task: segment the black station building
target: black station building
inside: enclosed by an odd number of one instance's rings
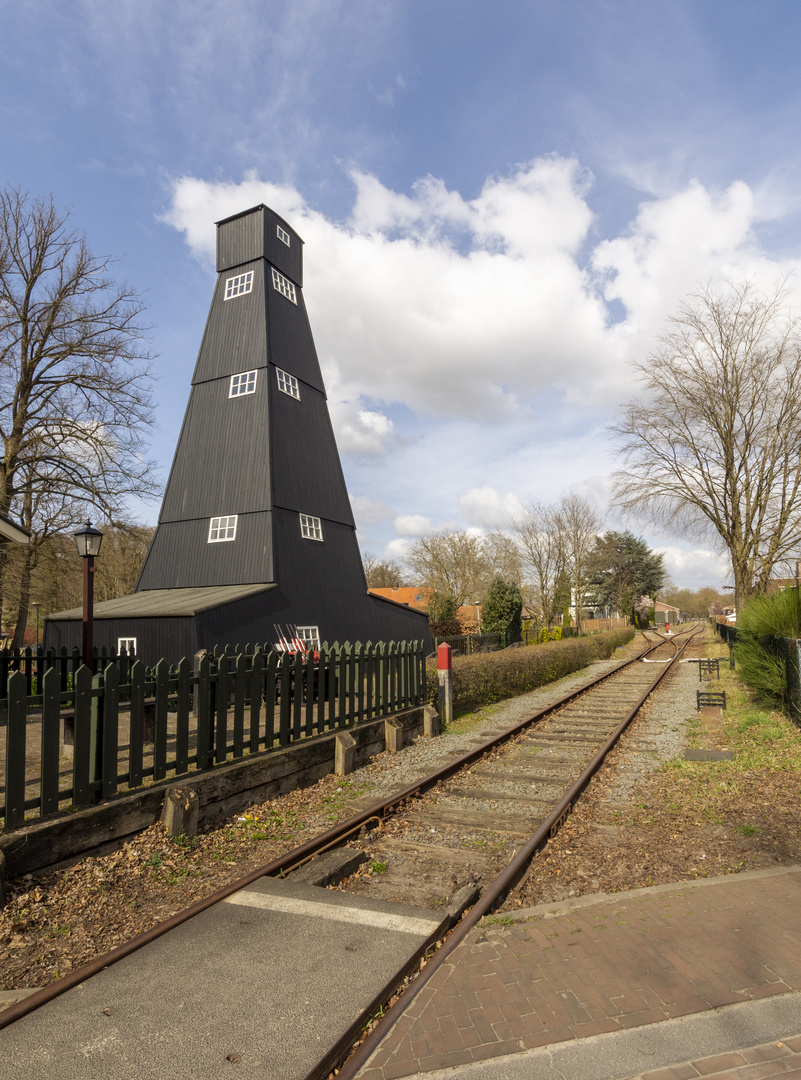
[[[307,642],[430,640],[426,615],[368,593],[350,505],[329,414],[323,381],[303,297],[303,241],[284,220],[262,204],[217,223],[217,282],[192,382],[191,393],[155,533],[134,594],[95,605],[95,646],[132,648],[149,665],[163,656],[171,662],[217,645],[265,644],[276,641],[275,626],[295,625]],[[45,624],[45,645],[56,647],[80,645],[81,610],[54,613]]]

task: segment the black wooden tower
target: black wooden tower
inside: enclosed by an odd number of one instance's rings
[[[355,533],[355,526],[328,411],[325,390],[303,297],[303,241],[287,222],[262,204],[217,223],[217,282],[192,381],[191,392],[155,535],[133,595],[96,605],[95,644],[111,647],[136,639],[136,651],[145,661],[188,654],[219,644],[273,641],[275,624],[298,626],[308,641],[428,640],[427,619],[415,611],[368,594]],[[79,611],[54,614],[47,624],[47,645],[71,644]]]

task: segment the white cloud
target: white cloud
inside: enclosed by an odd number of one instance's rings
[[[289,219],[306,241],[305,292],[323,367],[335,366],[341,380],[340,399],[354,402],[363,397],[380,402],[403,402],[415,410],[500,422],[529,412],[533,398],[550,387],[565,391],[575,380],[592,385],[613,357],[604,338],[605,310],[575,255],[593,220],[585,198],[586,180],[575,162],[551,157],[520,166],[509,178],[489,180],[477,198],[469,202],[431,177],[416,184],[411,197],[390,191],[372,177],[353,172],[357,196],[350,221],[345,225],[328,220],[310,208],[294,187],[261,182],[252,172],[240,183],[211,183],[187,176],[174,181],[171,204],[163,219],[183,232],[194,255],[211,264],[215,240],[212,222],[262,200]]]
[[[489,484],[479,488],[473,488],[459,496],[458,503],[461,515],[469,525],[478,527],[503,528],[511,518],[519,514],[522,509],[521,500],[510,491],[503,495]]]
[[[706,586],[722,587],[731,576],[730,564],[727,557],[708,549],[685,550],[675,544],[653,548],[658,553],[663,554],[665,567],[669,575],[679,586],[694,589]]]
[[[394,519],[393,524],[394,529],[400,536],[416,538],[432,533],[435,530],[431,519],[423,515],[399,515]]]
[[[394,511],[390,506],[378,500],[362,495],[353,495],[349,493],[350,501],[357,527],[360,532],[366,532],[370,526],[393,519]]]
[[[164,220],[184,234],[191,254],[213,269],[215,220],[264,201],[288,219],[305,240],[304,293],[327,386],[332,419],[352,490],[379,503],[391,491],[393,510],[368,526],[372,547],[380,535],[387,556],[402,559],[411,539],[442,528],[487,529],[531,496],[553,500],[569,488],[587,495],[602,514],[606,508],[612,460],[608,423],[635,388],[628,360],[645,358],[676,305],[706,282],[753,277],[764,287],[798,264],[768,257],[759,245],[757,229],[778,206],[739,180],[717,193],[694,181],[678,191],[642,202],[628,227],[607,239],[594,236],[591,177],[573,159],[545,157],[520,165],[504,177],[490,177],[475,198],[467,199],[431,175],[417,182],[408,193],[392,191],[377,178],[354,168],[355,199],[348,219],[335,221],[316,211],[293,185],[264,182],[252,171],[239,182],[176,178]],[[681,584],[722,576],[718,557],[667,545],[672,575]],[[607,304],[617,304],[614,322]]]
[[[383,413],[361,407],[358,403],[338,401],[332,401],[330,409],[332,421],[338,434],[338,445],[341,453],[372,457],[382,455],[390,444],[396,441],[393,422]]]
[[[707,283],[718,286],[727,280],[741,281],[753,278],[757,284],[769,289],[781,275],[796,268],[797,262],[779,263],[766,257],[760,249],[754,229],[769,208],[759,206],[749,186],[738,180],[717,196],[710,192],[695,180],[679,193],[641,204],[635,220],[623,235],[597,244],[591,260],[596,271],[605,277],[604,295],[607,300],[620,300],[626,308],[627,319],[612,330],[629,356],[641,357],[653,347],[654,340],[665,320],[683,300]]]
[[[388,542],[385,547],[383,557],[388,560],[403,564],[412,545],[412,541],[407,538],[400,537]]]

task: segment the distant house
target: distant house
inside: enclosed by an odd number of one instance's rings
[[[654,603],[655,613],[655,621],[658,623],[666,623],[675,624],[684,621],[684,616],[680,609],[674,606],[658,601]]]
[[[94,638],[98,647],[131,649],[149,665],[163,657],[172,662],[215,646],[275,643],[277,626],[293,625],[306,643],[431,640],[425,615],[368,592],[352,512],[329,415],[326,393],[303,296],[303,241],[287,222],[267,206],[260,205],[217,222],[217,279],[191,385],[191,392],[156,529],[134,594],[95,605]],[[58,648],[80,644],[81,610],[73,609],[51,615],[45,623],[45,645]]]
[[[784,591],[788,588],[797,588],[801,582],[801,562],[796,562],[795,566],[796,576],[789,578],[775,578],[769,580],[766,590],[768,594],[780,591]]]

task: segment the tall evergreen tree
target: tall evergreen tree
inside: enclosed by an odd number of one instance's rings
[[[482,625],[485,633],[498,633],[502,635],[505,644],[510,644],[521,639],[522,596],[516,584],[505,580],[497,575],[493,580],[482,611]]]
[[[597,538],[589,559],[590,580],[599,604],[612,606],[625,616],[631,616],[634,601],[643,595],[654,598],[668,576],[663,564],[663,556],[650,550],[645,542],[628,531],[624,533],[609,531]]]

